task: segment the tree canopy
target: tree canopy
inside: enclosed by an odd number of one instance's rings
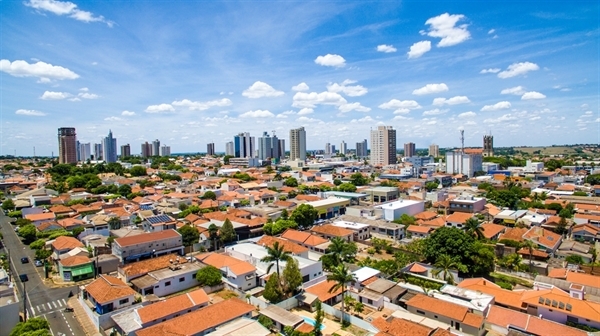
[[[198,229],[190,225],[185,225],[183,226],[177,230],[182,236],[182,241],[184,246],[189,247],[187,246],[192,246],[197,243],[199,242],[199,237],[200,235]]]
[[[197,271],[196,275],[196,279],[199,283],[200,286],[214,286],[218,285],[222,283],[222,275],[220,270],[213,266],[209,265],[204,267]]]
[[[302,204],[296,208],[291,215],[290,219],[296,222],[300,227],[307,228],[313,225],[315,220],[318,218],[318,211],[312,206],[308,204]]]
[[[25,322],[19,322],[13,329],[10,334],[10,336],[50,336],[50,328],[48,320],[42,317],[33,317],[35,318],[30,318]]]
[[[224,243],[230,242],[235,240],[237,236],[235,232],[235,230],[230,220],[227,218],[223,224],[220,230],[220,240]]]

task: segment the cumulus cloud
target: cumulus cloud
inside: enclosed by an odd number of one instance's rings
[[[90,12],[78,9],[76,4],[67,1],[45,0],[30,0],[24,3],[27,6],[37,10],[50,12],[59,16],[66,15],[76,20],[88,23],[91,22],[104,22],[110,27],[112,27],[114,23],[105,19],[103,16],[96,16]]]
[[[383,44],[384,45],[378,45],[377,47],[377,51],[379,52],[388,53],[392,53],[397,51],[397,49],[391,45],[387,45]]]
[[[304,82],[301,83],[297,85],[292,87],[292,90],[295,91],[307,91],[309,90],[309,86]]]
[[[441,83],[437,84],[428,84],[421,88],[417,89],[415,89],[412,93],[412,94],[417,95],[424,95],[428,94],[444,92],[449,90],[448,86],[444,83]]]
[[[310,108],[303,108],[296,114],[301,115],[306,115],[314,113],[314,109]]]
[[[480,110],[483,111],[495,111],[499,110],[506,109],[510,108],[511,106],[510,102],[506,101],[502,101],[492,105],[486,105]]]
[[[124,119],[116,116],[112,116],[110,117],[104,118],[105,121],[121,121]]]
[[[321,120],[313,118],[310,118],[308,117],[303,116],[296,119],[296,122],[305,123],[313,123],[322,122]]]
[[[418,58],[422,56],[424,54],[431,50],[431,42],[429,41],[422,41],[414,43],[411,47],[409,51],[407,53],[409,59],[414,58]]]
[[[428,32],[423,32],[421,33],[432,37],[441,38],[441,40],[437,46],[440,47],[449,47],[464,42],[470,38],[470,34],[467,29],[468,25],[464,24],[457,26],[455,25],[466,16],[462,15],[451,15],[447,13],[426,20],[426,24],[430,25]]]
[[[166,104],[162,103],[164,104],[155,105],[151,105],[146,108],[145,112],[150,113],[158,113],[171,112],[175,111],[175,110],[171,104]]]
[[[495,29],[492,29],[488,31],[488,34],[494,34],[495,33]]]
[[[454,105],[470,103],[470,100],[465,96],[456,96],[448,99],[444,98],[435,98],[433,101],[433,105],[437,106],[450,105]]]
[[[184,99],[180,101],[174,101],[170,104],[173,106],[183,107],[187,107],[191,111],[203,111],[215,106],[223,107],[232,105],[232,101],[226,97],[222,99],[209,101],[207,102],[191,101],[187,99]]]
[[[78,96],[85,99],[96,99],[100,97],[96,94],[85,92],[81,93],[79,93]]]
[[[521,95],[525,93],[525,91],[523,87],[521,86],[516,86],[518,87],[514,87],[501,90],[501,94],[506,94]]]
[[[247,89],[243,91],[242,95],[246,97],[254,99],[258,98],[267,97],[276,97],[284,95],[284,91],[278,91],[268,84],[260,81],[257,81]]]
[[[467,112],[461,113],[457,117],[462,119],[465,118],[471,118],[477,116],[477,114],[471,111]]]
[[[339,67],[344,67],[346,62],[344,58],[342,56],[335,54],[328,54],[324,56],[318,56],[314,61],[316,64],[324,66]]]
[[[124,110],[126,111],[122,111],[121,114],[123,116],[132,116],[136,115],[136,113],[132,111],[130,111]]]
[[[351,103],[340,105],[338,108],[341,113],[346,113],[352,111],[364,112],[368,112],[372,109],[371,108],[363,106],[358,102],[353,102],[355,103]]]
[[[45,91],[41,97],[40,98],[40,99],[47,100],[60,100],[68,98],[72,96],[70,93],[64,92],[59,92]]]
[[[480,72],[480,74],[495,73],[497,73],[501,71],[501,69],[497,68],[490,68],[488,69],[482,69]]]
[[[316,92],[307,93],[303,92],[298,92],[294,95],[293,100],[292,107],[302,108],[306,107],[309,108],[313,108],[317,105],[334,105],[339,106],[347,103],[346,99],[339,94],[334,92],[327,92],[316,93]]]
[[[263,118],[274,117],[275,115],[269,111],[267,110],[258,110],[254,111],[249,111],[244,113],[239,116],[242,118]]]
[[[399,114],[403,114],[408,113],[412,110],[422,108],[416,101],[412,100],[406,100],[402,101],[395,99],[393,99],[388,102],[382,104],[377,106],[382,109],[395,110],[394,113]]]
[[[279,114],[275,116],[277,117],[275,118],[281,118],[279,119],[286,118],[287,118],[287,115],[283,114]]]
[[[31,116],[46,116],[46,113],[40,111],[34,110],[19,109],[14,113],[18,115]]]
[[[329,92],[343,93],[348,96],[354,97],[355,96],[361,96],[367,93],[368,89],[360,85],[349,85],[356,83],[356,81],[350,80],[344,80],[341,84],[335,83],[327,85],[327,88]]]
[[[484,122],[485,123],[491,124],[504,122],[517,120],[518,118],[515,116],[511,114],[505,114],[498,118],[495,118],[485,119]]]
[[[84,88],[80,88],[79,91],[87,92],[90,90],[86,87],[82,87]]]
[[[27,62],[22,60],[17,60],[12,62],[3,58],[0,62],[0,70],[16,77],[39,77],[41,82],[47,83],[54,79],[55,80],[75,79],[79,78],[79,75],[69,69],[59,66],[55,66],[41,61],[33,64]]]
[[[514,63],[508,66],[507,70],[498,73],[497,77],[504,79],[513,77],[526,74],[531,71],[535,71],[539,70],[539,66],[537,64],[529,62],[521,62],[519,63]]]
[[[532,100],[543,99],[547,97],[543,94],[535,91],[530,91],[532,92],[527,92],[522,95],[521,100]]]
[[[446,113],[449,110],[441,110],[437,108],[434,109],[426,111],[423,112],[423,116],[427,116],[438,115]]]
[[[358,119],[353,119],[352,118],[351,123],[362,123],[373,122],[374,120],[369,116],[365,116],[365,117]]]

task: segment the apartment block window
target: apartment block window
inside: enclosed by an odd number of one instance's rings
[[[168,286],[172,285],[171,284],[171,283],[172,282],[169,281],[165,282],[165,287]]]
[[[125,304],[129,302],[129,298],[125,298],[127,299],[123,299],[119,301],[120,306],[121,305]]]

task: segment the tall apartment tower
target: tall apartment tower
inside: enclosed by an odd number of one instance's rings
[[[65,164],[73,163],[77,163],[77,148],[76,132],[75,128],[71,127],[63,127],[58,129],[59,158],[59,163],[67,163]]]
[[[299,128],[290,130],[290,160],[293,161],[297,160],[306,161],[306,133],[304,127]]]
[[[215,150],[214,143],[208,143],[207,146],[207,155],[212,156],[216,155],[215,154]]]
[[[491,135],[484,135],[483,140],[483,156],[485,157],[489,157],[494,156],[493,145],[493,136]]]
[[[361,142],[356,143],[356,154],[357,158],[366,158],[368,153],[367,140],[365,139]]]
[[[141,144],[141,156],[145,158],[150,157],[152,156],[153,152],[153,147],[151,143],[149,143],[146,141],[145,143]]]
[[[439,146],[435,144],[431,144],[429,147],[429,150],[428,155],[434,157],[439,157]]]
[[[324,154],[326,155],[330,155],[333,154],[332,151],[332,147],[330,143],[326,143],[325,146]]]
[[[226,149],[225,154],[229,156],[234,156],[235,154],[234,146],[234,142],[232,141],[226,143]]]
[[[281,158],[281,159],[285,157],[285,151],[286,153],[285,145],[285,141],[284,139],[280,139],[278,140],[279,146],[279,158]]]
[[[104,161],[107,163],[113,163],[117,161],[117,139],[114,138],[111,130],[109,130],[108,136],[104,138],[102,142],[103,154]]]
[[[91,149],[91,143],[80,143],[79,145],[80,161],[86,161],[91,159],[91,154],[92,156]]]
[[[160,156],[160,141],[157,139],[152,142],[152,156]]]
[[[160,156],[171,156],[171,150],[170,146],[164,145],[160,147]]]
[[[258,158],[261,160],[265,160],[269,158],[273,158],[273,140],[268,133],[269,132],[263,132],[262,136],[258,138]]]
[[[339,151],[341,155],[342,153],[344,156],[347,152],[347,145],[344,140],[340,144],[340,149]]]
[[[130,144],[126,144],[121,146],[121,158],[128,157],[132,156],[131,155],[131,149]]]
[[[234,137],[234,152],[235,152],[234,156],[240,158],[246,158],[250,157],[250,158],[255,156],[254,139],[248,132],[243,132],[245,133],[240,133]]]
[[[98,161],[99,160],[104,157],[103,152],[102,144],[95,144],[93,145],[94,149],[94,160]]]
[[[404,157],[411,157],[415,156],[416,152],[416,147],[415,143],[410,142],[404,144]]]
[[[371,154],[370,161],[371,165],[377,165],[384,166],[396,163],[396,130],[394,130],[392,126],[378,126],[376,130],[371,130]]]

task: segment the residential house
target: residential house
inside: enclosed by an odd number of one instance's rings
[[[135,301],[135,296],[136,292],[118,278],[106,275],[99,275],[99,277],[83,289],[83,299],[88,301],[91,305],[93,311],[98,314],[101,315],[133,305]]]
[[[571,327],[545,319],[543,316],[535,316],[498,306],[492,306],[489,313],[486,318],[485,324],[487,329],[496,334],[507,335],[511,332],[515,335],[523,334],[528,335],[550,335],[573,336],[586,336],[589,334],[582,330]]]
[[[582,224],[573,226],[571,230],[572,238],[576,240],[584,241],[589,242],[600,241],[600,228],[596,226],[589,224]]]
[[[170,260],[169,266],[148,272],[142,276],[131,280],[130,281],[136,291],[143,295],[153,294],[160,297],[167,296],[182,291],[198,286],[198,282],[195,277],[197,272],[205,266],[197,262],[189,262],[181,256]]]
[[[449,211],[451,214],[457,212],[468,213],[473,214],[482,212],[485,208],[486,202],[486,198],[480,198],[468,195],[462,195],[453,199],[449,200]]]
[[[75,238],[66,236],[60,236],[55,239],[51,244],[52,250],[53,251],[52,258],[56,260],[60,259],[60,256],[78,247],[84,247],[84,244]]]
[[[386,319],[379,317],[372,322],[373,326],[380,331],[376,336],[403,336],[407,335],[416,336],[449,336],[453,335],[449,331],[442,328],[441,327],[431,328],[422,324],[401,318],[391,316]]]
[[[424,295],[419,294],[407,301],[407,310],[412,313],[419,315],[451,325],[452,328],[460,332],[470,335],[482,335],[485,333],[484,322],[484,316],[479,315],[469,311],[466,307],[453,303],[441,300]]]
[[[388,302],[394,304],[399,304],[399,298],[408,290],[398,286],[396,282],[385,279],[375,277],[372,281],[365,285],[363,290],[358,294],[359,298],[359,302],[361,302],[376,309],[380,309],[384,306],[384,302]]]
[[[170,229],[168,230],[160,231],[115,239],[112,245],[112,253],[120,259],[124,263],[145,258],[163,255],[175,252],[183,254],[182,236],[175,230]]]
[[[452,227],[462,229],[464,229],[464,225],[466,221],[473,217],[473,214],[468,212],[455,212],[445,218],[447,227]]]
[[[274,327],[277,331],[283,332],[285,327],[290,327],[293,329],[295,329],[304,323],[304,319],[299,315],[273,304],[259,311],[260,315],[267,317],[273,321]]]
[[[326,239],[330,240],[337,237],[342,239],[348,242],[354,241],[354,231],[341,227],[330,224],[329,224],[315,226],[310,230]]]
[[[47,221],[42,223],[36,227],[37,231],[41,232],[45,232],[50,231],[62,229],[62,225],[61,227],[56,221]]]
[[[143,221],[142,225],[145,231],[150,232],[157,232],[169,230],[176,228],[177,221],[168,215],[162,214],[160,215],[152,216],[148,217]]]
[[[58,269],[62,279],[67,282],[72,281],[76,282],[79,281],[94,277],[95,273],[94,266],[94,262],[87,256],[76,255],[65,258],[58,260]]]
[[[428,226],[427,226],[410,225],[406,230],[409,237],[412,238],[427,238],[430,234],[434,232],[436,228]]]
[[[302,257],[308,259],[308,253],[309,249],[296,243],[289,240],[284,239],[276,237],[264,235],[260,240],[256,241],[258,245],[268,247],[273,247],[274,243],[276,242],[283,247],[284,251],[291,253],[293,255]]]
[[[45,222],[50,221],[54,221],[55,219],[55,214],[52,212],[44,212],[42,213],[37,213],[25,215],[24,214],[23,218],[30,220],[36,227]]]
[[[218,268],[222,272],[223,280],[235,288],[244,291],[254,288],[258,285],[258,280],[256,274],[256,267],[250,263],[224,254],[210,253],[206,253],[195,256],[196,259],[204,264]]]
[[[533,242],[540,247],[544,249],[548,253],[553,253],[557,250],[560,245],[562,241],[562,236],[551,231],[540,227],[532,227],[523,235],[523,239],[528,240]]]
[[[321,253],[325,253],[326,249],[329,244],[329,240],[323,238],[317,235],[311,234],[310,232],[294,230],[295,229],[288,229],[282,233],[281,238],[289,240],[307,248],[313,251]]]
[[[507,228],[506,226],[490,223],[484,223],[480,225],[480,227],[483,232],[482,232],[485,238],[491,240],[498,240],[501,234],[505,233],[505,232]]]
[[[342,292],[341,287],[334,291],[331,291],[332,287],[336,285],[336,283],[332,281],[327,280],[318,283],[312,286],[305,288],[305,292],[309,293],[317,297],[321,302],[332,306],[336,304],[342,300]]]

